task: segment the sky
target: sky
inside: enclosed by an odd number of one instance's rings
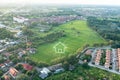
[[[0,4],[14,3],[21,4],[35,4],[35,3],[39,4],[37,3],[42,4],[87,4],[94,5],[92,4],[97,5],[115,5],[119,6],[120,4],[120,0],[0,0]]]

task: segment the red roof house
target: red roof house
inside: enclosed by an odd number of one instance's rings
[[[28,64],[22,64],[23,68],[26,70],[32,70],[33,68],[34,67]]]

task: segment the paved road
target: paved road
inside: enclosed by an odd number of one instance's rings
[[[112,70],[108,69],[103,66],[98,65],[94,65],[90,63],[87,64],[90,66],[100,68],[100,69],[108,71],[113,73],[120,74],[119,72]]]
[[[116,53],[115,49],[112,49],[112,61],[113,65],[112,63],[112,69],[115,70],[116,66]]]
[[[98,49],[95,49],[92,54],[92,58],[90,62],[91,63],[92,63],[95,57],[97,50]]]

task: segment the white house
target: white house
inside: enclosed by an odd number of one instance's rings
[[[56,74],[64,71],[64,68],[62,68],[55,70],[54,74],[55,73]]]
[[[6,26],[0,23],[0,28],[6,28]]]
[[[22,33],[24,32],[20,31],[16,33],[15,36],[16,37],[20,37],[24,34]]]
[[[19,23],[23,23],[29,19],[22,17],[13,17],[13,20]]]
[[[49,75],[50,71],[48,68],[43,68],[40,72],[39,78],[40,76],[43,80],[44,79]]]

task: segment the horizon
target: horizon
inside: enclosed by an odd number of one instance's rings
[[[55,0],[43,0],[45,1],[39,0],[34,0],[36,1],[32,0],[28,1],[30,0],[9,0],[11,1],[5,0],[0,0],[0,5],[6,5],[10,4],[8,5],[12,4],[11,5],[15,4],[16,5],[20,4],[21,6],[21,4],[24,5],[32,5],[36,4],[40,5],[38,4],[45,5],[96,5],[111,6],[120,6],[120,1],[118,0],[116,0],[116,3],[115,0],[90,0],[92,1],[88,0],[80,0],[82,1],[74,0],[70,0],[72,1],[66,0],[59,0],[61,1]]]

